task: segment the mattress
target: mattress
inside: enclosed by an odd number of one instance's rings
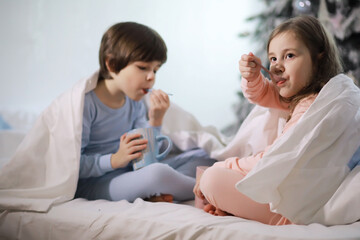
[[[47,213],[25,212],[21,211],[15,212],[2,212],[0,216],[0,239],[25,239],[29,240],[48,239],[176,239],[218,239],[267,240],[276,239],[280,240],[301,239],[317,240],[321,239],[334,240],[360,239],[360,222],[347,225],[340,225],[328,227],[320,224],[300,225],[272,226],[232,216],[213,216],[193,206],[193,201],[182,204],[168,203],[153,203],[137,199],[133,204],[126,201],[112,202],[103,200],[89,201],[82,199],[75,199],[53,207]]]

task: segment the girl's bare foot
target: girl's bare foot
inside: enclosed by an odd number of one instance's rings
[[[153,196],[149,198],[143,200],[146,200],[144,201],[157,202],[173,202],[173,196],[169,194],[162,194],[158,196]]]
[[[204,211],[205,211],[213,215],[218,216],[230,216],[233,215],[226,212],[221,210],[222,209],[217,208],[214,206],[210,204],[206,204],[204,207]]]

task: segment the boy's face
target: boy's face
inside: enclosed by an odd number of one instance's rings
[[[148,92],[148,90],[152,88],[155,82],[156,71],[157,72],[161,66],[161,61],[142,62],[144,61],[136,61],[131,63],[130,63],[118,73],[110,72],[113,79],[111,86],[113,91],[121,91],[131,99],[137,101],[141,100]]]
[[[313,69],[312,61],[310,52],[303,42],[298,39],[294,33],[287,31],[289,32],[280,33],[272,39],[269,45],[269,51],[268,55],[270,62],[270,71],[281,77],[281,80],[276,82],[275,83],[279,90],[279,94],[283,97],[288,98],[295,95],[310,83],[312,77]]]

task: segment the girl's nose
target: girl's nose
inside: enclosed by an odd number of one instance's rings
[[[279,63],[277,63],[274,65],[272,65],[271,70],[273,72],[278,74],[279,73],[283,73],[285,69],[283,65],[284,64],[282,64],[278,62]]]

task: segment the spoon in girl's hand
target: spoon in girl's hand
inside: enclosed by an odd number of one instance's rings
[[[253,62],[256,64],[260,65],[262,69],[268,73],[271,79],[272,80],[276,83],[281,82],[279,81],[283,81],[285,80],[281,77],[276,75],[269,70],[261,64],[261,63],[254,59]],[[255,55],[251,52],[250,51],[249,56],[253,56]]]
[[[285,80],[281,77],[276,75],[267,69],[267,68],[260,64],[256,62],[256,64],[259,64],[263,70],[267,72],[270,76],[270,77],[275,83]]]
[[[153,91],[152,87],[151,89],[146,89],[145,91],[147,92],[145,93],[149,93]],[[173,96],[173,94],[171,93],[165,93],[169,96]]]

